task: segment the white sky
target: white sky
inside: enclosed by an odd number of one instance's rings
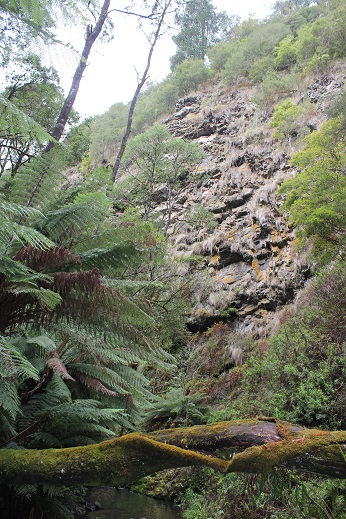
[[[83,117],[104,113],[113,104],[117,102],[127,102],[131,100],[137,84],[137,70],[139,74],[143,73],[146,63],[149,44],[143,32],[138,29],[135,17],[127,16],[116,13],[114,17],[114,38],[110,43],[104,44],[96,42],[89,57],[89,62],[80,87],[74,107]],[[213,5],[220,11],[225,11],[229,14],[237,14],[244,18],[251,14],[258,18],[262,18],[269,14],[271,6],[275,0],[214,0]],[[159,81],[167,76],[170,70],[169,57],[175,53],[175,47],[170,36],[165,36],[156,45],[149,74],[152,80]],[[59,72],[61,79],[61,85],[67,94],[76,65],[76,54],[61,47],[59,49],[55,49],[50,58],[51,63]],[[70,28],[63,42],[71,42],[74,48],[81,52],[83,45],[83,35],[79,28]]]

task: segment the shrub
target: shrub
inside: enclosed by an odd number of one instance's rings
[[[297,136],[301,125],[299,123],[299,116],[305,111],[302,107],[295,104],[289,98],[283,102],[275,107],[274,113],[271,119],[270,126],[277,129],[275,130],[274,137],[281,139],[286,138],[290,141],[291,138]]]
[[[239,395],[233,403],[233,408],[248,415],[264,414],[268,416],[276,416],[295,423],[326,428],[346,427],[346,411],[345,407],[346,387],[345,383],[346,363],[345,323],[341,316],[345,313],[346,287],[346,275],[342,267],[337,266],[320,276],[301,302],[296,314],[283,323],[279,331],[270,339],[268,350],[259,352],[248,359]]]
[[[174,75],[174,84],[176,87],[179,95],[187,95],[190,91],[195,90],[204,82],[207,81],[210,76],[209,72],[205,65],[203,60],[187,60],[182,63],[176,67]]]

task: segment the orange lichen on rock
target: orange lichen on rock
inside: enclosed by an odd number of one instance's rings
[[[259,263],[257,259],[254,259],[252,262],[252,267],[254,270],[258,279],[263,280],[264,275],[263,274],[260,269]]]

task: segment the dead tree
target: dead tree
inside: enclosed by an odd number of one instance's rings
[[[53,484],[62,485],[83,484],[88,486],[129,484],[141,477],[168,468],[191,466],[206,466],[222,472],[268,473],[275,468],[285,468],[313,473],[332,478],[346,478],[346,431],[325,431],[301,428],[285,422],[256,418],[183,428],[163,430],[145,434],[133,433],[98,444],[71,448],[39,450],[17,449],[0,449],[0,481],[9,484]]]

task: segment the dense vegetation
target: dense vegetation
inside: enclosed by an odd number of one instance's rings
[[[76,124],[79,115],[71,113],[69,131],[61,146],[44,152],[64,99],[54,69],[45,67],[28,42],[35,37],[43,46],[53,38],[55,9],[63,6],[62,16],[80,16],[87,2],[4,2],[0,8],[9,29],[3,29],[0,42],[1,63],[7,74],[7,87],[1,92],[0,179],[0,434],[2,447],[31,448],[74,446],[97,442],[133,429],[197,423],[264,414],[319,428],[346,428],[345,260],[346,204],[345,166],[346,90],[329,100],[324,124],[310,133],[304,121],[311,107],[294,98],[295,84],[309,74],[322,74],[336,61],[346,57],[346,9],[343,1],[278,0],[270,17],[263,21],[252,19],[241,21],[217,15],[210,2],[204,2],[195,31],[213,15],[218,23],[205,41],[209,64],[185,36],[186,20],[199,2],[190,2],[188,11],[176,15],[182,31],[175,38],[178,48],[172,73],[160,84],[149,84],[140,96],[134,116],[132,135],[122,166],[120,181],[112,185],[110,168],[126,126],[129,105],[117,102],[104,114]],[[177,100],[212,79],[215,83],[255,86],[258,117],[272,128],[273,137],[289,147],[297,175],[283,183],[279,191],[286,201],[282,207],[297,230],[300,250],[308,255],[314,277],[295,303],[283,308],[261,334],[232,329],[225,320],[190,338],[185,327],[194,287],[194,257],[188,265],[167,255],[167,234],[174,197],[188,177],[191,182],[204,156],[196,144],[172,138],[159,122],[171,111]],[[231,475],[220,477],[203,470],[179,472],[167,473],[157,488],[155,478],[146,483],[157,494],[176,496],[187,519],[227,517],[345,517],[345,484],[279,472],[263,478]],[[9,517],[29,517],[29,513],[71,517],[72,502],[78,500],[80,489],[37,488],[30,486],[11,488],[1,485],[0,508]],[[212,229],[215,222],[199,208],[198,214],[185,214],[189,224]],[[158,186],[168,193],[163,213],[154,212]],[[231,348],[233,353],[233,366],[224,368]],[[179,488],[173,483],[178,477],[183,483]]]

